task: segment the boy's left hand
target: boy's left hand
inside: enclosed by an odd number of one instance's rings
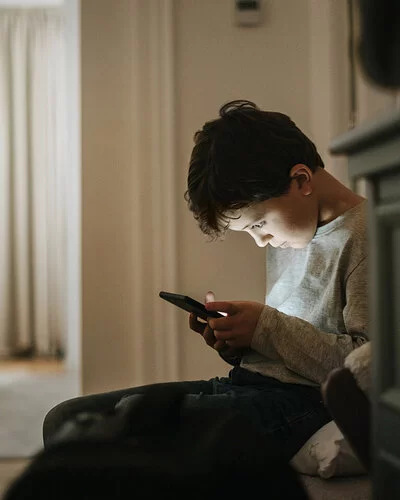
[[[216,311],[227,313],[227,316],[223,318],[210,318],[208,321],[209,326],[214,330],[214,335],[217,340],[226,342],[229,346],[237,348],[247,348],[251,346],[252,338],[264,305],[258,302],[240,301],[227,302],[225,301],[219,301],[217,302],[209,302],[205,304],[206,309]]]

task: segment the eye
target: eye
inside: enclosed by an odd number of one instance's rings
[[[261,228],[265,225],[265,221],[262,221],[258,223],[251,226],[251,229],[260,228]]]

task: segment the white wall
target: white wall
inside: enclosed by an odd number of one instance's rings
[[[83,301],[82,363],[84,392],[105,390],[138,383],[136,367],[143,364],[145,381],[157,379],[161,372],[152,351],[168,344],[162,328],[152,329],[152,310],[156,296],[153,262],[155,245],[162,247],[155,230],[166,215],[151,189],[154,172],[144,160],[137,165],[137,148],[141,148],[140,159],[150,158],[152,148],[158,148],[151,135],[151,117],[157,115],[150,95],[157,85],[147,75],[166,64],[155,44],[149,42],[148,35],[158,23],[152,17],[157,11],[157,0],[83,0],[82,5],[82,143],[83,147],[82,180],[83,245],[82,250]],[[346,0],[270,0],[265,2],[265,22],[257,28],[241,28],[234,24],[233,0],[174,0],[174,36],[175,124],[173,128],[177,157],[175,174],[178,245],[176,291],[189,294],[200,300],[210,288],[221,299],[264,301],[265,288],[265,250],[259,249],[246,234],[228,234],[225,241],[210,243],[202,236],[183,199],[193,135],[206,121],[217,116],[219,107],[228,100],[242,98],[254,100],[261,108],[285,112],[314,140],[324,159],[327,168],[343,181],[348,181],[345,160],[329,157],[328,150],[331,139],[348,128],[348,90]],[[179,312],[176,350],[179,360],[176,370],[180,379],[204,378],[227,374],[227,365],[188,327],[186,314]],[[150,281],[144,287],[145,296],[138,296],[135,277],[139,273]],[[151,188],[147,191],[138,191],[140,183]],[[146,218],[147,207],[152,216]],[[139,146],[135,141],[142,136]],[[161,230],[159,238],[166,237]]]
[[[0,0],[0,8],[6,7],[17,8],[33,8],[52,7],[56,7],[60,6],[64,4],[64,2],[68,2],[70,0]]]
[[[67,302],[66,306],[67,316],[66,362],[69,371],[80,372],[81,368],[81,337],[82,333],[81,324],[82,319],[81,314],[81,83],[80,64],[81,60],[80,47],[80,0],[65,0],[64,5],[66,20],[66,56],[67,98],[68,170],[66,174],[67,182],[66,190],[67,194],[67,243],[66,247],[67,265]]]
[[[134,192],[135,180],[132,158],[131,132],[133,125],[132,99],[133,77],[132,69],[133,23],[130,0],[84,0],[81,4],[82,107],[82,385],[84,393],[102,391],[134,383],[134,365],[133,338],[135,330],[135,320],[133,316],[134,286],[132,267],[132,258],[134,254],[135,220],[135,205]]]
[[[176,67],[177,83],[176,96],[178,121],[177,125],[178,149],[178,194],[186,190],[186,176],[193,135],[205,121],[216,117],[220,106],[228,100],[242,98],[252,100],[262,108],[287,113],[306,133],[310,133],[309,20],[308,2],[295,0],[266,1],[265,22],[257,28],[241,28],[234,24],[234,3],[230,0],[177,0],[176,5],[177,37],[177,54]],[[181,195],[179,202],[179,224],[180,228],[179,251],[179,286],[183,293],[191,294],[201,300],[209,288],[221,299],[264,301],[265,292],[265,250],[258,248],[247,234],[229,234],[224,242],[207,243],[200,232]],[[210,348],[206,347],[201,339],[188,329],[186,317],[182,315],[180,330],[182,334],[182,376],[186,378],[209,377],[216,374],[227,374],[227,367]]]
[[[135,367],[143,358],[151,360],[146,373],[147,382],[157,378],[158,367],[151,353],[165,333],[160,331],[141,333],[143,340],[142,352],[138,352],[137,331],[137,302],[145,299],[135,296],[135,271],[133,267],[136,238],[141,238],[143,254],[143,272],[147,270],[152,251],[152,218],[146,218],[144,203],[153,202],[142,192],[142,216],[138,216],[137,182],[135,168],[140,168],[146,182],[147,164],[133,166],[136,151],[132,143],[132,133],[139,125],[133,100],[137,59],[133,47],[142,48],[141,57],[148,53],[148,47],[135,42],[135,17],[142,16],[140,30],[148,22],[149,2],[140,0],[85,0],[82,4],[82,246],[82,350],[83,392],[93,392],[136,383]],[[176,181],[178,220],[178,290],[200,299],[208,289],[213,289],[220,298],[264,301],[265,288],[265,251],[258,249],[247,235],[229,235],[225,242],[206,243],[186,207],[183,197],[193,133],[207,120],[215,116],[221,104],[232,98],[249,98],[264,108],[286,111],[305,131],[309,132],[308,10],[303,2],[284,0],[267,2],[265,24],[252,30],[234,26],[232,0],[175,0],[175,32],[176,128],[177,164]],[[227,366],[186,326],[187,316],[182,312],[178,332],[180,357],[179,379],[208,377],[227,373]],[[154,297],[150,294],[153,278],[150,269],[143,314],[150,319]],[[147,127],[146,101],[148,88],[142,88],[141,101],[143,127]],[[153,148],[151,137],[143,136],[144,143]],[[144,61],[141,73],[148,74],[148,62]],[[164,217],[161,209],[157,217]]]
[[[69,172],[70,196],[68,254],[70,271],[68,312],[69,316],[68,361],[69,368],[79,371],[82,354],[82,383],[84,393],[109,389],[137,383],[135,367],[164,336],[165,332],[156,330],[139,353],[140,343],[134,341],[137,330],[138,302],[144,303],[146,315],[151,315],[153,303],[135,294],[134,252],[138,237],[144,241],[142,273],[151,272],[148,256],[154,248],[144,229],[151,223],[145,216],[144,195],[136,196],[138,179],[132,166],[136,154],[132,130],[148,127],[146,81],[143,86],[142,121],[136,122],[134,88],[138,64],[136,50],[140,50],[140,73],[147,74],[149,49],[145,40],[135,45],[135,30],[150,21],[148,5],[158,0],[82,0],[82,104],[83,116],[82,139],[82,262],[80,250],[81,219],[80,136],[79,0],[66,0],[68,43],[69,119],[71,167]],[[328,157],[330,139],[348,128],[348,90],[346,0],[267,0],[263,25],[255,28],[237,27],[234,22],[233,0],[174,0],[175,82],[177,171],[176,182],[178,221],[178,291],[190,294],[201,300],[208,288],[214,290],[219,298],[263,301],[265,288],[265,251],[255,246],[247,234],[229,234],[224,242],[207,243],[200,233],[183,199],[193,134],[207,120],[217,116],[218,108],[230,99],[248,98],[264,108],[286,112],[315,141],[330,171],[346,183],[347,171],[344,159]],[[187,326],[185,313],[180,313],[178,337],[181,363],[175,368],[181,379],[204,377],[226,373],[228,367]],[[373,88],[359,73],[357,79],[359,122],[375,116],[395,103],[395,95]],[[0,5],[37,5],[62,0],[20,0],[0,0]],[[158,366],[154,361],[145,374],[149,381],[157,375]],[[149,152],[141,157],[151,156],[152,140],[146,137]],[[81,316],[81,261],[83,283]],[[146,171],[147,165],[144,161],[140,168]],[[160,209],[159,218],[166,216]]]
[[[344,184],[348,184],[347,163],[346,158],[330,157],[329,150],[331,139],[349,128],[349,100],[350,90],[349,83],[348,38],[347,0],[337,0],[333,2],[328,0],[309,0],[309,32],[310,108],[310,129],[315,142],[328,170]]]

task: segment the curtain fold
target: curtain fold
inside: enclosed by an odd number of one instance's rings
[[[0,258],[0,357],[21,354],[52,355],[62,352],[65,333],[65,303],[64,290],[66,290],[65,247],[66,216],[65,211],[65,143],[66,137],[64,51],[64,18],[61,10],[0,10]]]

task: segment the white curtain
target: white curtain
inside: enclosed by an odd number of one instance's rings
[[[0,356],[19,354],[51,355],[62,352],[64,342],[66,273],[64,260],[66,220],[64,191],[66,134],[64,54],[64,23],[62,11],[32,9],[0,10],[0,295]]]

